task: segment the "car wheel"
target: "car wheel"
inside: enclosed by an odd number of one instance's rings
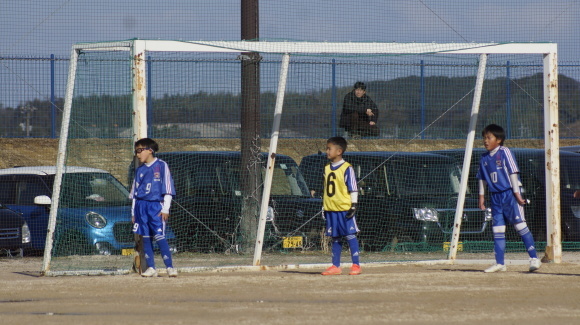
[[[370,250],[381,252],[394,252],[401,237],[399,232],[391,228],[392,229],[379,231],[374,237],[370,246]]]
[[[9,257],[23,257],[24,255],[24,249],[22,248],[18,248],[20,249],[6,249],[6,252]]]
[[[562,242],[569,241],[578,241],[578,238],[574,238],[579,236],[573,236],[573,233],[567,223],[563,222],[562,221],[561,232],[561,240]],[[544,233],[545,235],[545,230]]]
[[[539,242],[545,242],[547,239],[546,234],[546,230],[545,228],[541,228],[540,230],[533,233],[533,235],[534,241]]]

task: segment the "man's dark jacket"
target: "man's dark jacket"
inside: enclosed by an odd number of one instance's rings
[[[356,97],[354,90],[345,95],[343,105],[343,107],[340,118],[339,127],[341,127],[348,131],[352,130],[352,114],[357,112],[359,125],[364,124],[368,125],[372,121],[377,123],[379,111],[377,106],[371,98],[365,94],[361,97]],[[366,113],[367,109],[371,109],[374,115],[369,117]]]

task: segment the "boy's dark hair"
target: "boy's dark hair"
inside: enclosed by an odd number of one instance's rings
[[[152,149],[154,153],[159,151],[159,147],[156,141],[150,138],[143,138],[138,140],[137,140],[134,145],[135,148],[139,146]]]
[[[343,154],[346,151],[347,147],[347,142],[345,138],[338,136],[336,137],[332,137],[327,140],[327,143],[339,146],[342,150]]]
[[[354,89],[359,89],[359,88],[363,90],[366,90],[366,86],[365,83],[358,81],[354,84]]]
[[[500,140],[500,145],[503,145],[503,143],[505,139],[505,133],[504,129],[500,126],[495,124],[490,124],[485,127],[482,132],[482,136],[485,137],[485,134],[490,133],[494,135],[494,137]]]

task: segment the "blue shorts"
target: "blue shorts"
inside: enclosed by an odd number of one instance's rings
[[[335,237],[340,237],[355,234],[359,232],[356,222],[356,217],[349,219],[346,218],[347,211],[342,211],[338,212],[334,211],[324,211],[324,215],[326,220],[326,236]]]
[[[135,202],[134,213],[135,222],[133,226],[133,232],[146,237],[154,237],[155,240],[160,240],[165,238],[165,228],[166,224],[161,215],[160,215],[162,207],[160,202],[138,200]]]
[[[504,226],[507,224],[505,223],[514,225],[525,221],[523,206],[519,205],[511,189],[503,192],[491,193],[491,209],[493,220],[493,226]]]

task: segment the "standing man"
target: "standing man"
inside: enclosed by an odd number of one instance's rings
[[[379,136],[380,131],[377,125],[378,117],[379,112],[377,106],[371,98],[366,93],[366,85],[362,82],[359,81],[354,84],[354,89],[344,96],[343,107],[340,118],[339,126],[345,129],[345,130],[351,137],[356,138],[363,136]]]

